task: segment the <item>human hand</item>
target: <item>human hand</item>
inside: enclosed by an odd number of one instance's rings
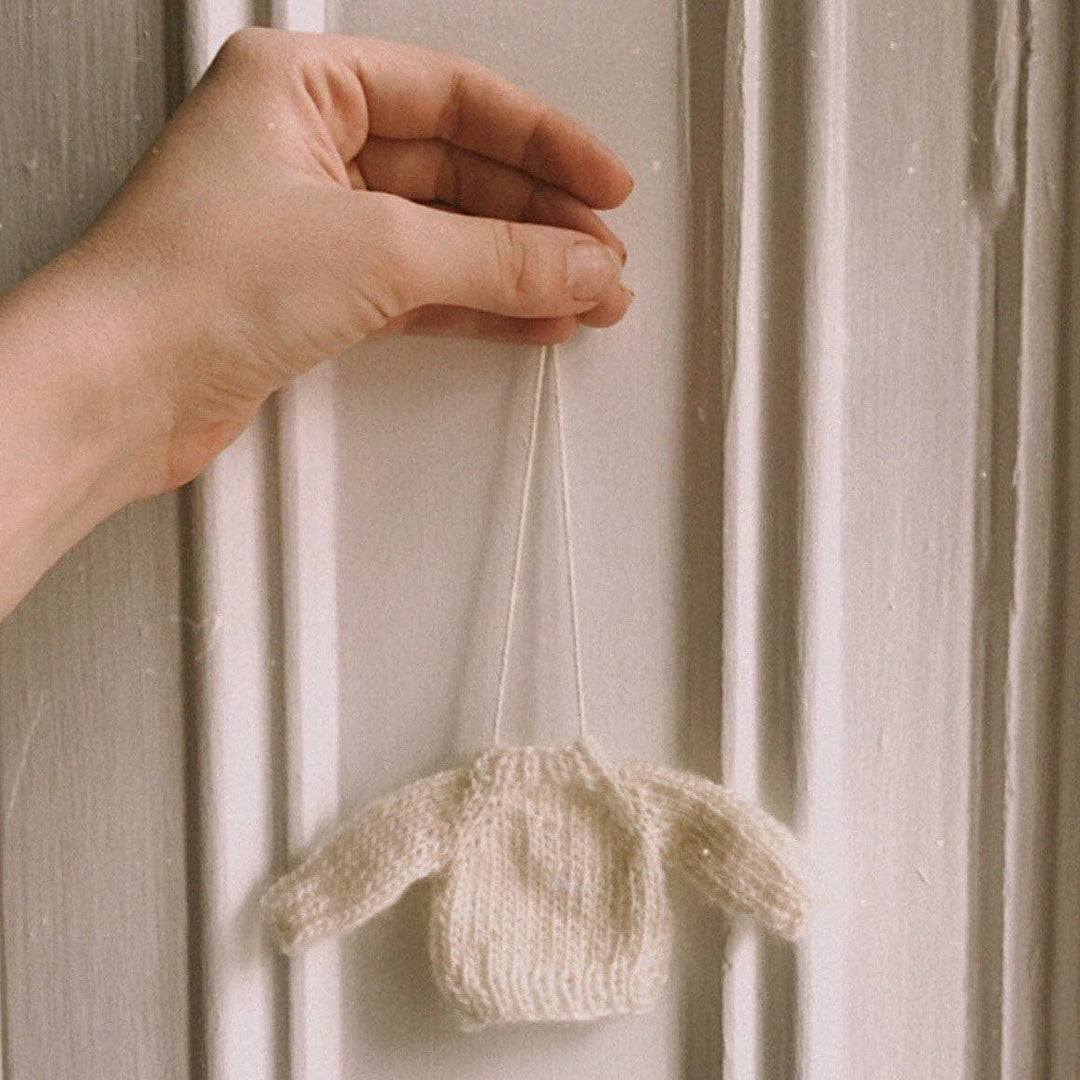
[[[244,428],[265,398],[289,379],[365,338],[392,332],[465,335],[514,342],[563,342],[580,323],[601,328],[621,319],[633,295],[618,282],[626,249],[593,210],[620,205],[633,181],[616,157],[582,126],[479,65],[448,53],[376,40],[253,29],[236,33],[71,255],[109,283],[111,302],[128,312],[144,347],[129,351],[119,380],[138,387],[139,423],[146,425],[148,451],[140,456],[137,494],[153,495],[189,481]]]
[[[369,336],[393,332],[446,333],[534,343],[565,340],[580,323],[606,327],[622,317],[632,295],[618,283],[624,247],[593,211],[622,203],[633,181],[614,155],[580,125],[473,62],[443,52],[367,39],[249,29],[231,37],[201,81],[86,234],[45,267],[0,298],[0,619],[14,607],[47,568],[106,517],[132,501],[168,491],[188,481],[241,432],[265,398],[290,378]],[[570,280],[568,254],[585,249],[597,255],[581,283]]]

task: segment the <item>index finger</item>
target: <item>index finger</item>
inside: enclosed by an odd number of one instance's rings
[[[368,107],[370,134],[398,139],[439,138],[516,168],[567,191],[598,210],[622,204],[634,184],[631,175],[615,154],[583,125],[482,65],[455,54],[416,45],[337,35],[326,38],[341,53],[363,87]]]

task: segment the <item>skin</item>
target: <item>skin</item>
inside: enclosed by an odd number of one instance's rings
[[[634,295],[619,282],[626,249],[595,212],[622,204],[634,182],[616,156],[580,124],[478,64],[450,53],[372,39],[252,29],[236,33],[92,226],[70,249],[0,299],[0,618],[7,614],[60,556],[115,510],[190,482],[242,431],[267,397],[290,379],[365,339],[392,333],[463,336],[517,343],[565,342],[580,325],[607,327],[621,319]]]

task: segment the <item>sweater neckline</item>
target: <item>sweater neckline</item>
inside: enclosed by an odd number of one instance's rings
[[[604,755],[592,738],[580,737],[552,745],[536,743],[491,746],[477,755],[473,763],[473,770],[502,774],[525,775],[535,771],[560,770],[567,769],[593,771],[604,759]]]
[[[504,782],[559,781],[585,776],[598,778],[607,772],[603,757],[593,739],[579,737],[568,742],[556,745],[527,744],[523,745],[500,745],[490,747],[479,754],[472,765],[472,772],[478,776]]]

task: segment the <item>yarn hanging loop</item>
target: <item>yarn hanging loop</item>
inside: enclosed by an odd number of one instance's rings
[[[578,732],[581,739],[586,737],[586,720],[577,597],[575,575],[575,563],[573,551],[565,427],[562,405],[560,371],[554,345],[552,345],[552,364],[560,470],[564,551],[571,623],[578,719]]]
[[[565,427],[561,395],[561,384],[556,346],[552,344],[541,349],[535,380],[527,451],[522,483],[512,571],[501,654],[493,724],[492,745],[497,746],[499,742],[514,621],[518,598],[525,529],[538,440],[540,414],[549,348],[551,355],[558,449],[564,553],[570,613],[579,738],[584,739],[587,733],[576,585],[571,523]]]

